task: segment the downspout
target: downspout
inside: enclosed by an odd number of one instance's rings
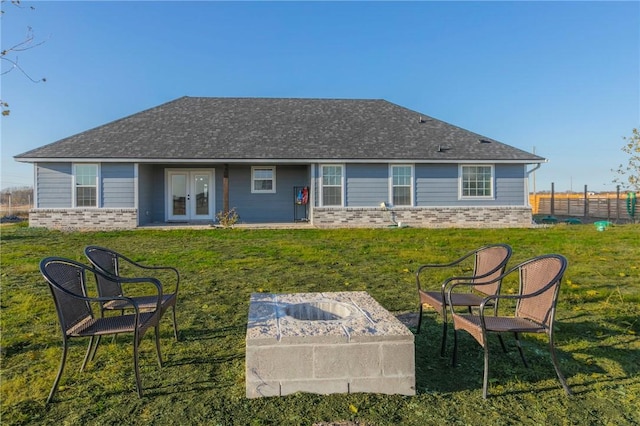
[[[534,172],[538,169],[540,168],[542,163],[537,163],[537,165],[532,169],[526,172],[527,174],[527,178],[528,178],[530,174]]]
[[[542,163],[537,163],[535,167],[533,169],[529,170],[526,172],[527,178],[527,183],[529,180],[529,176],[535,172],[535,171],[541,167]],[[535,176],[534,175],[533,188],[534,198],[536,195]],[[528,187],[528,183],[527,186],[527,200],[529,200]],[[530,208],[531,207],[532,207],[530,202],[528,202]]]

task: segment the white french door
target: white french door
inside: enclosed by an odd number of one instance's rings
[[[214,169],[169,169],[167,172],[167,198],[166,196],[167,221],[213,220],[214,215]]]

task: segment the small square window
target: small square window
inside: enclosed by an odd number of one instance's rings
[[[275,167],[252,167],[252,182],[251,193],[276,193],[275,175]]]

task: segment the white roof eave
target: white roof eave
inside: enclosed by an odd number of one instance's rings
[[[284,158],[272,159],[259,158],[239,159],[208,158],[198,159],[154,158],[63,158],[58,157],[50,158],[45,157],[39,158],[21,157],[14,160],[25,163],[63,162],[122,163],[179,163],[183,164],[216,163],[220,163],[239,164],[244,163],[279,164],[283,163],[292,164],[337,163],[393,163],[442,164],[488,163],[501,164],[536,164],[547,163],[548,159],[493,159],[402,159],[396,158],[392,159],[386,158],[374,159],[330,158],[324,159],[320,158],[312,159],[288,159]]]

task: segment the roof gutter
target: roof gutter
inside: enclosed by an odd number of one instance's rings
[[[541,167],[542,163],[545,163],[549,161],[545,159],[543,162],[537,163],[533,169],[529,170],[526,172],[527,176],[528,179],[530,175]]]
[[[210,158],[195,159],[163,158],[92,158],[88,157],[84,158],[28,157],[14,157],[15,161],[25,163],[66,162],[80,163],[84,162],[97,163],[106,163],[171,164],[178,163],[193,164],[212,163],[245,164],[249,163],[260,164],[302,164],[323,163],[330,164],[353,163],[403,163],[426,164],[475,164],[482,163],[505,164],[537,164],[529,173],[535,171],[542,163],[546,163],[548,159],[431,159],[389,158],[367,159],[339,158],[333,159],[312,158],[306,159],[291,159],[283,158],[277,159],[255,158],[238,159]]]

